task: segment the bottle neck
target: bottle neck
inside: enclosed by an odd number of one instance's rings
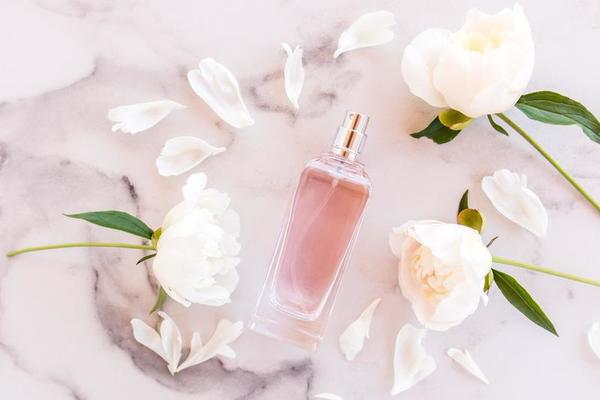
[[[365,134],[350,128],[341,126],[338,130],[330,151],[335,154],[346,159],[353,161],[357,159],[363,148],[367,136]]]
[[[369,119],[366,115],[355,112],[348,112],[341,126],[339,127],[331,148],[331,152],[343,158],[351,161],[355,161],[362,150],[367,137],[365,132]]]

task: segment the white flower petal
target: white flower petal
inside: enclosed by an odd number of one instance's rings
[[[217,115],[226,122],[237,128],[243,128],[254,124],[254,121],[250,115],[242,98],[237,80],[230,70],[223,65],[210,58],[205,58],[199,64],[199,69],[192,70],[188,72],[188,80],[195,93],[202,98]]]
[[[489,380],[484,374],[474,360],[466,348],[464,351],[455,348],[451,348],[447,350],[447,355],[451,358],[471,374],[485,383],[489,385]]]
[[[591,326],[588,331],[588,342],[592,350],[596,356],[600,359],[600,322],[594,322]]]
[[[363,348],[365,338],[369,338],[369,332],[372,318],[375,310],[382,298],[377,298],[367,307],[355,321],[351,323],[341,335],[339,339],[339,344],[341,349],[347,360],[352,361]]]
[[[304,68],[302,63],[303,51],[302,47],[297,46],[293,49],[286,43],[282,43],[282,46],[287,54],[287,58],[284,70],[285,88],[287,95],[289,99],[297,110],[299,107],[298,100],[304,84],[305,76]]]
[[[548,222],[548,216],[546,210],[539,198],[534,192],[527,188],[527,183],[525,175],[519,175],[508,170],[504,169],[494,172],[493,176],[487,176],[482,179],[482,189],[494,206],[502,215],[540,237],[546,235]]]
[[[159,174],[163,176],[168,176],[179,175],[193,168],[209,157],[226,151],[226,147],[216,147],[199,138],[190,136],[181,136],[167,140],[164,145],[159,156],[156,160],[156,164]]]
[[[339,396],[331,393],[321,393],[314,395],[314,398],[326,400],[343,400],[342,397]]]
[[[240,321],[233,323],[227,320],[220,320],[213,335],[207,343],[203,346],[198,334],[193,335],[190,353],[185,361],[181,364],[177,370],[178,372],[186,368],[199,364],[219,355],[229,358],[235,358],[236,354],[229,345],[239,337],[243,331],[243,323]]]
[[[157,354],[166,361],[169,362],[169,360],[164,350],[161,338],[159,334],[152,328],[139,319],[132,319],[131,322],[134,337],[136,341],[145,346]]]
[[[204,173],[194,173],[188,177],[185,184],[182,189],[183,198],[187,208],[190,209],[194,207],[201,196],[206,187],[207,183],[207,175]]]
[[[407,390],[420,381],[435,371],[437,366],[434,359],[427,354],[421,343],[427,332],[423,329],[419,329],[410,324],[405,324],[399,332],[396,338],[394,357],[394,383],[391,392],[394,395]]]
[[[163,311],[159,311],[158,314],[163,320],[160,326],[160,333],[162,344],[168,363],[168,369],[173,376],[177,370],[181,356],[182,346],[182,338],[179,329],[173,320]]]
[[[108,115],[108,119],[115,123],[112,127],[112,132],[120,130],[124,133],[128,133],[135,134],[150,128],[157,124],[168,115],[171,111],[185,108],[185,106],[170,100],[159,100],[150,102],[121,106],[109,110]]]
[[[338,47],[333,56],[336,58],[343,53],[348,51],[366,47],[377,46],[391,41],[394,37],[394,33],[390,28],[396,24],[394,14],[388,11],[379,11],[365,14],[351,24],[341,35],[338,42]]]
[[[403,77],[411,92],[433,106],[442,108],[447,106],[444,96],[434,87],[433,76],[434,69],[437,64],[440,54],[446,45],[451,32],[443,29],[429,29],[417,35],[410,44],[406,46],[403,54],[401,67]]]

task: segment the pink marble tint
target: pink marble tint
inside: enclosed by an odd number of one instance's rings
[[[369,195],[369,187],[363,182],[356,182],[318,167],[309,166],[302,173],[293,203],[287,230],[282,246],[278,271],[274,281],[274,299],[280,308],[300,318],[309,320],[317,318],[328,298],[341,269],[353,235],[359,223]]]

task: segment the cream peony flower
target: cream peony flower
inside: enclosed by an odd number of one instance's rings
[[[400,259],[399,268],[399,285],[403,294],[410,302],[418,320],[424,326],[433,330],[444,331],[459,324],[476,310],[483,295],[484,280],[491,267],[492,257],[477,231],[465,226],[426,220],[424,221],[410,222],[392,230],[389,237],[389,242],[393,253]]]
[[[520,5],[516,4],[512,9],[505,9],[494,15],[488,15],[476,9],[469,10],[465,24],[456,32],[439,29],[427,30],[418,35],[405,49],[402,62],[402,70],[403,76],[412,93],[436,107],[455,109],[472,118],[484,115],[503,112],[512,107],[523,93],[530,79],[534,64],[534,45],[529,24]]]
[[[214,189],[206,189],[207,179],[205,173],[192,174],[183,189],[184,201],[173,208],[166,216],[161,227],[162,231],[157,244],[157,253],[153,263],[153,271],[161,286],[171,298],[186,306],[196,303],[217,306],[230,302],[230,295],[237,285],[239,279],[236,268],[240,260],[237,256],[241,247],[238,241],[240,227],[238,214],[229,208],[230,200],[229,196]]]

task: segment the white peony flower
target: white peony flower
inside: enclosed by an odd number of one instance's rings
[[[301,46],[296,46],[293,50],[290,45],[286,43],[282,43],[282,47],[286,52],[287,58],[284,70],[285,88],[288,98],[297,110],[299,107],[298,101],[304,84],[305,75],[302,58],[303,58],[303,50]]]
[[[171,100],[161,100],[157,101],[120,106],[109,110],[108,115],[108,119],[115,123],[112,127],[112,132],[120,130],[124,133],[135,134],[148,129],[156,125],[170,113],[175,110],[186,108],[185,106]]]
[[[173,208],[166,216],[161,227],[162,231],[157,244],[157,254],[154,259],[153,266],[154,273],[161,286],[171,298],[186,306],[196,303],[217,306],[230,302],[230,295],[237,285],[239,279],[236,267],[240,260],[237,256],[241,247],[238,241],[240,227],[238,214],[229,208],[230,200],[229,196],[214,189],[206,189],[207,179],[205,173],[192,174],[183,189],[184,201]]]
[[[225,151],[226,147],[216,147],[211,145],[202,139],[191,136],[179,136],[166,141],[159,155],[156,160],[156,164],[159,174],[163,176],[168,176],[179,175],[188,171],[199,164],[207,158],[221,153]]]
[[[427,332],[426,330],[417,328],[407,322],[400,330],[397,335],[395,345],[393,362],[394,372],[394,381],[391,394],[394,395],[407,390],[428,376],[436,370],[437,365],[433,357],[427,354],[422,342]]]
[[[375,46],[387,43],[393,40],[394,36],[394,32],[390,28],[396,24],[394,14],[388,11],[382,10],[365,14],[360,17],[351,24],[341,35],[338,41],[338,47],[334,53],[333,57],[336,58],[343,53],[353,50],[362,48]]]
[[[214,112],[222,119],[229,124],[237,128],[241,128],[253,125],[254,121],[250,115],[242,98],[237,80],[231,71],[221,64],[211,58],[205,58],[199,64],[199,69],[189,71],[187,75],[189,83],[194,92],[205,101]]]
[[[512,9],[505,9],[494,15],[489,15],[472,8],[467,14],[465,25],[456,32],[438,29],[430,29],[419,34],[405,49],[402,61],[402,70],[403,76],[412,93],[435,107],[452,108],[472,118],[484,115],[503,112],[512,107],[523,93],[530,79],[534,64],[534,45],[529,24],[520,5],[516,4]]]
[[[427,220],[423,221],[410,222],[392,230],[389,237],[389,243],[393,253],[399,258],[399,285],[403,294],[410,302],[419,322],[426,327],[433,330],[444,331],[459,324],[476,310],[483,295],[484,280],[491,268],[492,257],[478,232],[466,226]]]
[[[485,176],[482,180],[481,185],[484,192],[497,210],[505,217],[540,237],[545,236],[547,232],[548,220],[548,216],[546,210],[538,196],[531,190],[527,186],[527,179],[525,175],[520,175],[505,169],[496,171],[492,176]]]

